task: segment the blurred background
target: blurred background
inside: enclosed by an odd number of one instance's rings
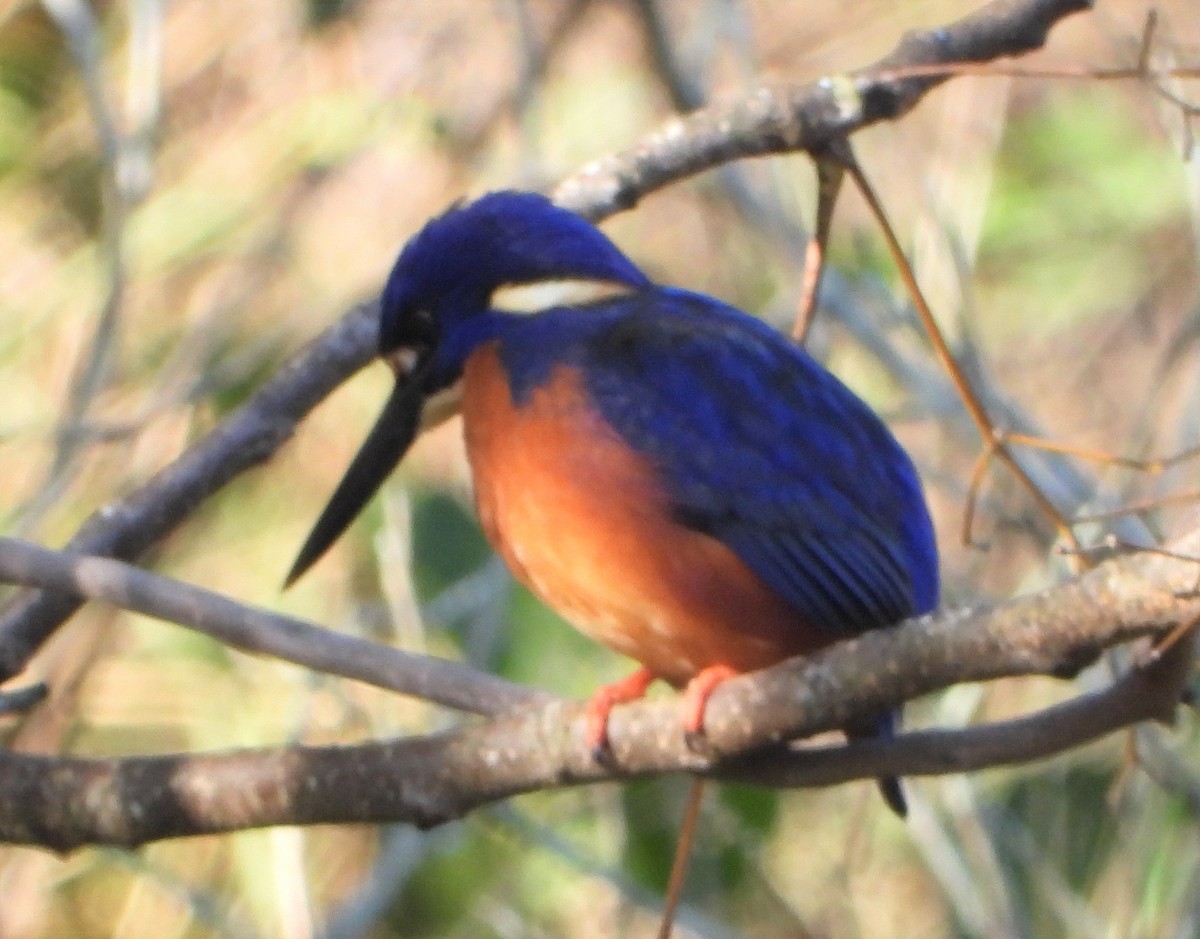
[[[231,411],[295,350],[379,286],[400,244],[451,200],[501,186],[550,187],[589,160],[632,146],[676,111],[733,99],[763,83],[803,82],[872,63],[910,29],[945,23],[977,7],[973,0],[770,2],[766,0],[258,0],[48,0],[0,4],[0,505],[6,532],[59,546],[91,511],[138,486]],[[1046,79],[963,76],[931,94],[913,115],[854,138],[944,326],[1001,425],[1129,457],[1165,456],[1200,443],[1199,175],[1191,136],[1200,83]],[[709,794],[679,933],[709,937],[1191,937],[1200,933],[1200,744],[1191,712],[1172,729],[1150,728],[1032,766],[909,782],[911,819],[892,818],[868,783],[785,794],[731,786]],[[0,847],[0,937],[608,937],[652,934],[687,782],[671,779],[527,796],[424,834],[405,828],[276,829],[58,856]],[[288,595],[278,587],[296,550],[383,401],[391,377],[375,365],[330,398],[275,460],[209,501],[147,564],[176,577],[365,637],[465,660],[511,679],[580,698],[630,665],[581,638],[511,582],[475,527],[456,423],[429,435],[350,536]],[[61,631],[29,669],[54,692],[32,715],[0,724],[5,744],[28,752],[122,754],[358,740],[429,731],[458,718],[422,703],[233,651],[176,627],[90,606]],[[979,441],[930,353],[862,201],[849,193],[837,211],[830,272],[811,348],[887,416],[920,465],[938,521],[947,606],[1008,597],[1066,576],[1051,527],[1001,470],[985,478],[972,547],[963,547],[962,514]],[[743,163],[672,186],[604,226],[657,280],[715,294],[785,328],[795,312],[815,178],[808,159],[799,156]],[[1081,515],[1197,488],[1195,462],[1154,475],[1061,456],[1028,464],[1066,514]],[[1148,4],[1110,0],[1054,29],[1047,51],[1020,63],[1096,69],[1137,63]],[[908,708],[909,726],[955,726],[1027,712],[1106,680],[1102,666],[1069,683],[1030,679],[956,688]],[[1162,68],[1200,64],[1200,26],[1193,0],[1161,2],[1149,61]],[[1195,522],[1194,502],[1180,501],[1138,515],[1080,525],[1083,537],[1166,538]]]

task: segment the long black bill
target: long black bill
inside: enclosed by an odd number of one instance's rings
[[[383,410],[306,540],[284,582],[284,589],[290,586],[317,561],[349,526],[407,452],[417,433],[425,394],[423,386],[431,362],[419,362],[410,375],[399,378]]]

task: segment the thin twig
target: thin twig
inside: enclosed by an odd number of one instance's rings
[[[80,556],[51,550],[10,538],[0,538],[0,581],[54,589],[71,596],[101,601],[194,629],[244,651],[269,655],[323,672],[359,680],[456,709],[486,715],[494,715],[547,702],[551,696],[450,661],[408,652],[315,626],[298,619],[247,606],[199,587],[173,580],[110,558]]]
[[[1070,548],[1078,549],[1079,542],[1066,518],[1015,458],[1005,444],[1005,438],[992,421],[981,398],[959,367],[916,280],[915,275],[878,196],[854,155],[848,142],[829,149],[841,160],[867,202],[879,226],[911,299],[939,360],[953,382],[968,413],[981,435],[989,459],[993,457],[1003,463],[1026,490],[1039,509],[1054,525],[1060,536]]]

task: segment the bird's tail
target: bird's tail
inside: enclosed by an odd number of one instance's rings
[[[885,713],[872,721],[846,728],[845,732],[848,739],[853,740],[857,739],[880,738],[888,739],[894,736],[899,726],[901,714],[900,710],[896,709]],[[887,805],[901,818],[905,818],[907,814],[907,805],[900,779],[894,776],[885,776],[877,780],[880,791]]]

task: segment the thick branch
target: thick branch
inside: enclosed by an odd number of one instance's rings
[[[787,785],[825,785],[863,776],[958,771],[1043,757],[1136,722],[1170,718],[1192,661],[1192,643],[1180,642],[1104,691],[1016,722],[956,732],[926,732],[834,750],[783,754],[771,744],[843,726],[848,721],[961,681],[1036,673],[1059,674],[1079,668],[1106,647],[1194,623],[1200,615],[1195,562],[1150,553],[1111,562],[1068,584],[991,609],[958,611],[917,620],[727,683],[714,694],[707,713],[706,735],[716,754],[759,753],[716,762],[689,751],[681,733],[678,701],[648,702],[616,709],[611,724],[615,761],[611,768],[595,762],[585,741],[582,706],[560,702],[427,737],[336,747],[304,747],[189,757],[165,756],[101,760],[0,754],[0,839],[66,850],[87,842],[138,844],[146,840],[283,823],[404,821],[425,826],[456,818],[480,805],[526,791],[680,770]],[[1178,546],[1182,551],[1200,548],[1200,533]]]
[[[564,204],[596,220],[632,204],[649,192],[714,165],[748,156],[822,148],[832,140],[872,123],[902,116],[946,76],[894,77],[885,70],[958,61],[979,61],[1021,54],[1042,45],[1049,28],[1061,18],[1088,7],[1086,0],[999,0],[947,27],[909,34],[888,57],[854,77],[777,91],[761,90],[730,107],[707,110],[668,124],[629,153],[593,165],[559,187],[558,198]],[[133,494],[94,513],[67,545],[76,553],[137,559],[179,525],[198,505],[244,471],[269,459],[292,434],[298,421],[339,384],[373,358],[376,309],[372,303],[357,307],[305,348],[229,418]],[[0,619],[0,682],[19,673],[49,636],[78,608],[79,600],[64,594],[37,592],[10,602]]]

